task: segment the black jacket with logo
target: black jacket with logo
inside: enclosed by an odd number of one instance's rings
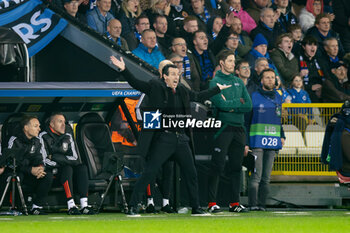
[[[44,166],[43,156],[41,152],[41,145],[40,141],[37,137],[31,138],[33,139],[28,139],[25,134],[21,131],[17,136],[13,136],[9,139],[8,146],[9,149],[17,149],[20,156],[17,159],[16,163],[19,168],[19,170],[25,174],[31,174],[31,171],[32,167],[43,166]]]
[[[44,146],[42,154],[43,152],[44,161],[47,166],[56,167],[68,165],[74,166],[80,163],[78,157],[78,155],[73,137],[70,133],[67,133],[60,135],[54,133],[49,129],[40,133],[39,137],[41,141]]]

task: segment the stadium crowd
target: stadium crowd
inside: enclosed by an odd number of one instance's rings
[[[129,50],[139,58],[156,68],[162,60],[172,58],[176,54],[183,58],[181,74],[182,78],[193,90],[200,91],[208,88],[208,84],[219,68],[217,60],[217,55],[224,50],[234,51],[236,64],[242,61],[248,61],[251,69],[251,75],[248,79],[248,89],[254,90],[258,75],[256,69],[256,60],[264,56],[269,63],[269,67],[274,69],[281,82],[281,89],[286,89],[286,94],[291,95],[287,89],[291,88],[291,80],[297,74],[303,79],[303,87],[309,96],[312,103],[329,102],[343,102],[350,94],[350,90],[347,72],[350,48],[350,34],[349,7],[345,1],[303,0],[294,1],[282,0],[211,0],[170,0],[134,0],[128,1],[94,0],[51,0],[52,3],[66,10],[66,12],[116,43],[124,50]],[[287,98],[287,101],[295,102],[297,98]]]
[[[175,90],[188,93],[193,98],[193,91],[212,94],[208,96],[217,110],[217,117],[226,124],[213,141],[214,147],[212,160],[208,211],[213,213],[222,211],[216,202],[219,175],[223,172],[226,152],[229,156],[233,188],[233,196],[229,206],[231,212],[248,212],[247,208],[239,203],[240,172],[244,157],[251,148],[258,156],[256,171],[250,178],[249,203],[251,211],[265,210],[266,200],[274,156],[284,143],[283,129],[281,125],[281,103],[306,103],[343,102],[350,98],[350,85],[348,67],[350,63],[350,4],[343,0],[324,1],[320,0],[295,1],[281,0],[131,0],[98,0],[94,1],[82,0],[52,0],[51,2],[64,10],[70,15],[105,36],[125,50],[129,50],[135,55],[157,69],[166,58],[174,64],[166,65],[160,70],[167,86],[172,89],[167,95],[174,96],[164,108],[168,110],[172,107],[184,108],[188,103]],[[43,166],[60,164],[57,175],[65,190],[69,214],[91,214],[95,213],[87,203],[87,189],[86,166],[74,163],[74,146],[70,135],[63,127],[65,120],[61,114],[51,115],[45,127],[45,131],[39,135],[37,118],[22,119],[23,132],[10,143],[22,141],[19,145],[28,147],[27,152],[32,156],[43,152],[47,160],[44,164],[34,161],[24,167],[23,174],[30,177],[31,182],[37,186],[43,185],[47,187],[51,184],[52,174],[42,169]],[[184,159],[181,164],[192,173],[187,182],[192,201],[192,214],[204,214],[198,204],[198,183],[193,164],[188,164]],[[252,136],[248,131],[260,124],[268,124],[280,130],[277,137],[267,146],[258,142],[257,136]],[[138,196],[152,180],[157,171],[151,170],[163,164],[151,164],[147,170],[149,177],[141,177],[142,183],[137,188],[129,214],[137,214]],[[188,137],[181,131],[163,132],[162,138],[166,133],[170,137],[175,136],[170,143],[174,146],[182,136],[185,150],[189,154]],[[77,189],[81,199],[81,209],[77,209],[71,194],[73,177],[80,180]],[[47,194],[40,192],[31,209],[31,214],[43,214],[42,203]],[[139,89],[149,93],[151,99],[158,101],[153,90],[157,85],[162,86],[158,80],[151,83],[146,82]],[[114,65],[129,74],[122,59],[111,58]],[[262,102],[272,106],[273,112],[262,114],[258,109]],[[59,154],[62,160],[50,161],[50,155]],[[32,151],[32,146],[42,143],[42,150]],[[179,82],[185,84],[176,90]],[[274,115],[270,119],[266,114]],[[173,151],[182,151],[178,147]],[[0,168],[0,173],[4,172],[4,168]],[[41,141],[35,140],[38,135]],[[226,83],[226,87],[219,86]],[[170,203],[165,202],[164,207]]]

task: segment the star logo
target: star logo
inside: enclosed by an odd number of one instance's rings
[[[160,129],[161,127],[161,123],[160,125],[161,119],[161,115],[162,115],[160,111],[158,110],[155,112],[144,112],[143,115],[143,128],[146,129]]]

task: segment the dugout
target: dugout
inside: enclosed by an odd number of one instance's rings
[[[76,124],[82,116],[88,113],[98,113],[107,125],[110,121],[116,109],[120,106],[123,110],[127,120],[132,119],[124,102],[124,98],[139,98],[140,92],[133,89],[125,82],[105,82],[63,83],[48,82],[34,83],[10,83],[3,83],[0,87],[0,126],[10,116],[17,113],[31,114],[37,116],[43,125],[46,118],[54,111],[59,111],[66,115],[69,124],[75,128]],[[89,184],[89,197],[91,204],[99,206],[101,195],[107,187],[107,180],[103,182],[96,182],[90,179]],[[65,195],[63,193],[63,189],[60,185],[52,188],[48,200],[48,206],[55,209],[63,207],[66,207]],[[106,206],[113,208],[119,208],[121,203],[120,197],[115,186],[105,200]],[[128,196],[135,182],[135,178],[123,179],[123,186]],[[126,165],[135,163],[135,156],[124,155],[124,161]],[[137,136],[137,131],[132,124],[131,130],[135,130]],[[80,156],[83,156],[80,150]]]

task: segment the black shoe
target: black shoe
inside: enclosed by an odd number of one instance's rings
[[[192,209],[192,215],[195,216],[209,216],[212,214],[208,213],[201,208],[199,206],[198,208]]]
[[[157,212],[154,205],[153,204],[149,204],[151,205],[148,205],[145,211],[147,213],[156,213]]]
[[[241,213],[245,213],[250,211],[245,207],[242,205],[237,205],[229,208],[229,212]]]
[[[47,214],[43,209],[39,208],[34,208],[32,209],[28,212],[32,215],[47,215]]]
[[[85,207],[80,210],[81,214],[89,215],[93,215],[97,214],[93,209],[91,206],[87,206]]]
[[[81,215],[81,213],[77,207],[75,206],[71,208],[70,208],[67,213],[69,215]]]
[[[138,216],[139,214],[139,209],[132,206],[131,206],[125,214],[129,216]]]
[[[262,211],[266,211],[266,208],[262,206],[258,206],[259,210]]]
[[[162,213],[163,212],[168,213],[175,213],[175,211],[171,208],[169,204],[166,205],[161,208]]]

